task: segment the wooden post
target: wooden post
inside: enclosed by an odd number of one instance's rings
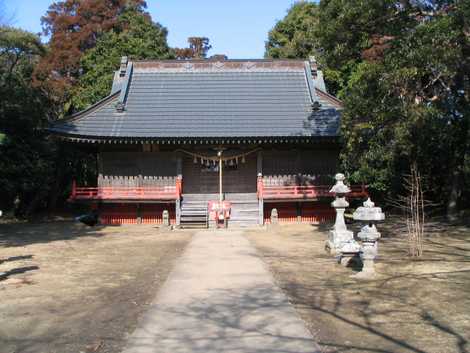
[[[73,180],[72,183],[72,193],[71,198],[74,199],[76,198],[76,180]]]
[[[264,225],[264,214],[263,185],[263,177],[262,170],[263,158],[262,151],[258,151],[257,156],[257,180],[258,202],[258,212],[259,210],[258,219],[258,223],[260,226]]]
[[[217,154],[219,158],[219,208],[223,207],[222,206],[223,198],[223,188],[222,183],[223,179],[222,164],[222,150],[219,150]]]
[[[181,208],[182,186],[182,178],[183,178],[182,174],[183,170],[182,165],[182,157],[180,153],[177,155],[176,166],[176,174],[177,176],[176,181],[177,195],[175,203],[176,223],[177,227],[178,226],[180,225],[181,215]]]

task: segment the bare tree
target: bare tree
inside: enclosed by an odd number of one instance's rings
[[[423,244],[425,221],[425,208],[436,205],[424,199],[423,183],[423,179],[420,174],[416,163],[413,163],[410,167],[410,175],[404,175],[403,180],[404,195],[400,195],[396,198],[388,199],[389,205],[404,213],[406,225],[406,234],[408,242],[408,254],[412,257],[420,257],[423,253]]]
[[[424,213],[425,204],[422,185],[422,179],[417,167],[416,163],[411,165],[410,174],[405,179],[405,189],[407,190],[407,194],[403,199],[404,209],[406,213],[407,232],[409,247],[409,255],[413,257],[420,257],[423,253],[423,243],[424,231],[425,211]]]

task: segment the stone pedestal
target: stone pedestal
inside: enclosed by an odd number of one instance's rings
[[[170,218],[168,210],[164,210],[162,213],[162,224],[161,228],[166,229],[171,229],[170,220]]]
[[[270,219],[270,223],[272,226],[276,226],[280,223],[279,222],[278,212],[276,208],[273,208],[271,211]]]
[[[353,232],[349,231],[346,226],[344,216],[345,210],[349,205],[345,198],[345,194],[349,193],[350,191],[349,187],[344,184],[345,176],[342,174],[335,175],[336,183],[329,192],[335,193],[335,199],[331,205],[336,210],[336,217],[334,227],[329,233],[329,237],[325,246],[326,250],[331,254],[336,256],[341,254],[341,249],[344,247],[348,247],[345,250],[358,252],[359,247],[357,243],[354,239]]]

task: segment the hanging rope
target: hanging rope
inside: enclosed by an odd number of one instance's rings
[[[178,152],[182,152],[193,157],[194,163],[198,163],[198,158],[201,162],[201,164],[214,163],[219,161],[220,157],[216,156],[218,155],[213,156],[209,156],[196,153],[192,152],[182,149],[179,149],[175,151]],[[245,158],[249,155],[262,149],[260,148],[256,148],[256,149],[240,154],[223,157],[221,158],[224,163],[226,163],[229,161],[235,162],[235,164],[238,164],[238,160],[241,159],[243,164],[245,162]]]

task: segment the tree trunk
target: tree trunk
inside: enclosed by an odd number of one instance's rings
[[[461,174],[455,165],[451,174],[450,189],[449,196],[447,202],[447,208],[446,213],[448,221],[455,222],[458,218],[458,201],[460,194],[461,190],[460,181]]]
[[[65,172],[64,159],[64,150],[62,144],[58,145],[57,153],[56,166],[55,177],[53,181],[53,185],[50,191],[48,203],[48,216],[51,216],[54,212],[56,210],[58,197],[59,197],[59,193],[63,184],[63,180]]]
[[[469,118],[464,116],[464,120],[462,123],[460,134],[460,139],[458,139],[456,149],[455,158],[450,171],[450,188],[447,203],[447,219],[452,222],[458,220],[458,203],[461,193],[463,172],[466,156],[468,152],[468,144],[470,139]]]

